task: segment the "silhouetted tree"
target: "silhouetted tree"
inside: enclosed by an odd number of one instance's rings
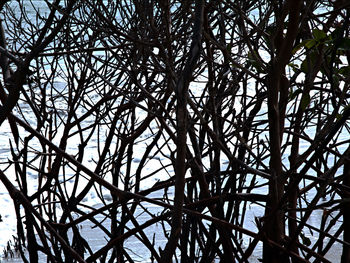
[[[10,133],[8,160],[0,166],[0,178],[14,201],[14,212],[17,216],[18,249],[24,262],[39,262],[43,256],[50,262],[136,262],[136,254],[153,262],[253,262],[257,256],[264,262],[331,262],[325,257],[331,248],[343,247],[342,262],[349,261],[350,236],[348,208],[350,187],[349,178],[349,103],[350,71],[349,2],[345,1],[288,0],[282,1],[169,1],[144,0],[140,1],[44,1],[21,0],[1,2],[0,59],[1,76],[0,87],[0,121],[3,137]],[[88,235],[99,237],[99,245],[89,242]],[[127,243],[127,239],[138,240],[137,245]]]

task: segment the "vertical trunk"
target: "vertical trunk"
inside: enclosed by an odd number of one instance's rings
[[[301,128],[300,127],[302,119],[303,113],[301,106],[299,106],[294,124],[294,131],[295,135],[293,136],[291,149],[291,153],[289,157],[290,167],[291,167],[290,174],[291,179],[292,181],[296,174],[296,169],[295,169],[297,162],[297,158],[299,154],[299,140],[300,140],[299,136]],[[290,190],[288,196],[288,206],[289,210],[288,215],[289,219],[288,220],[288,228],[289,236],[293,236],[297,229],[297,220],[296,222],[297,215],[296,213],[297,203],[298,187],[294,187],[296,188]],[[290,246],[290,250],[297,254],[299,253],[298,248],[294,241]],[[292,258],[292,263],[298,263],[298,259]],[[304,94],[308,94],[308,90],[307,87],[304,91]]]
[[[277,9],[276,13],[278,18],[277,23],[277,29],[275,33],[276,57],[272,57],[270,70],[268,76],[267,88],[268,90],[268,112],[269,126],[270,148],[270,170],[271,178],[269,184],[269,190],[268,199],[266,205],[264,229],[267,240],[263,246],[263,262],[275,263],[288,261],[283,254],[282,251],[278,251],[269,245],[268,240],[271,240],[279,244],[283,242],[285,228],[284,219],[284,212],[282,211],[280,202],[284,192],[284,181],[281,177],[282,171],[281,144],[283,136],[285,113],[287,103],[288,91],[288,79],[284,76],[285,67],[288,63],[292,55],[292,51],[295,40],[299,30],[299,17],[302,0],[286,0],[281,7],[281,14]],[[283,25],[288,13],[288,22],[286,29]],[[287,29],[286,33],[282,32]]]
[[[281,182],[282,165],[281,154],[281,137],[280,130],[278,96],[280,84],[279,76],[275,76],[273,67],[269,77],[268,90],[268,110],[269,126],[270,148],[271,153],[270,160],[270,170],[271,178],[269,184],[269,191],[267,205],[265,213],[266,222],[264,223],[265,229],[265,234],[266,238],[280,244],[284,234],[284,216],[282,211],[278,209],[279,201],[283,193],[283,182]],[[273,263],[282,262],[282,255],[273,247],[271,247],[267,240],[265,241],[263,247],[263,262],[268,263]]]
[[[38,262],[38,245],[36,239],[33,223],[34,219],[35,220],[33,216],[30,211],[25,210],[26,218],[27,233],[28,245],[28,249],[30,262]]]
[[[186,170],[186,154],[187,132],[187,101],[189,84],[192,77],[192,73],[199,57],[201,44],[203,18],[204,0],[195,0],[195,18],[193,30],[193,36],[190,50],[185,67],[177,83],[175,91],[177,100],[177,110],[176,114],[177,128],[177,138],[176,142],[177,152],[175,167],[175,189],[174,206],[172,218],[172,227],[169,239],[161,256],[161,262],[167,263],[172,261],[181,232],[182,226],[182,217],[184,197],[185,176]]]
[[[350,203],[345,201],[342,205],[343,221],[343,227],[344,231],[343,236],[343,240],[348,243],[350,243],[350,223],[349,225],[350,219]],[[343,176],[344,176],[343,182],[344,186],[350,187],[350,160],[348,159],[347,158],[344,168]],[[344,244],[343,247],[341,262],[342,263],[350,262],[350,247]],[[350,191],[344,190],[343,197],[344,198],[350,198]]]
[[[290,172],[291,182],[296,175],[296,171],[297,159],[299,155],[299,145],[301,128],[301,124],[303,116],[303,110],[300,104],[295,118],[295,122],[293,123],[294,131],[295,135],[293,136],[290,156],[289,157],[290,166],[291,168]],[[293,236],[297,231],[297,222],[296,220],[297,216],[296,212],[297,204],[297,200],[299,188],[295,187],[289,191],[288,196],[288,206],[289,210],[288,215],[289,219],[288,220],[288,228],[289,236]],[[306,83],[301,100],[309,93],[311,85],[310,86],[311,81]],[[299,254],[297,243],[293,242],[289,247],[290,250],[297,254]],[[292,258],[292,263],[299,263],[298,259]]]

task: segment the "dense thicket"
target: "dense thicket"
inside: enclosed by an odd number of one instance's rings
[[[142,0],[132,1],[59,1],[10,0],[1,2],[0,66],[2,72],[0,86],[0,122],[3,136],[10,134],[11,152],[6,163],[1,164],[0,179],[12,197],[17,218],[18,240],[17,249],[25,262],[38,262],[43,257],[52,262],[130,262],[141,259],[156,262],[256,262],[327,262],[350,261],[350,196],[349,122],[350,44],[349,27],[350,5],[348,1],[289,0],[205,1]],[[98,238],[98,244],[90,242],[91,236]]]

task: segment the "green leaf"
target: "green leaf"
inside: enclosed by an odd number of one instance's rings
[[[308,106],[310,103],[311,99],[309,94],[304,94],[302,97],[300,104],[303,111],[305,111],[305,110]]]
[[[302,63],[300,68],[302,72],[307,73],[308,73],[308,69],[307,60],[306,58]]]
[[[331,39],[332,37],[333,41],[339,38],[339,37],[342,38],[343,34],[342,30],[340,29],[342,28],[336,28],[331,34]]]
[[[340,44],[338,48],[338,49],[343,50],[350,50],[350,38],[344,38],[340,40]]]
[[[292,68],[294,72],[300,71],[299,70],[299,66],[298,65],[293,63],[289,63],[288,66]]]
[[[350,66],[343,66],[345,67],[341,67],[339,70],[339,73],[344,76],[346,77],[350,76]]]
[[[259,62],[255,59],[256,57],[257,56],[252,56],[254,55],[250,52],[248,52],[248,63],[249,61],[250,65],[254,66],[252,67],[255,68],[258,73],[264,73],[263,69],[261,67]]]
[[[326,39],[327,38],[327,34],[323,31],[319,29],[314,29],[312,33],[314,37],[317,41],[321,41]]]
[[[315,39],[310,39],[312,40],[308,40],[305,44],[305,47],[309,49],[310,49],[315,46],[316,46],[317,42]]]
[[[292,51],[293,56],[296,52],[305,47],[306,44],[309,40],[310,42],[310,39],[306,39],[308,40],[305,40],[300,43],[292,50]]]
[[[339,86],[339,81],[340,83],[339,77],[335,74],[333,74],[333,82],[335,86]]]
[[[228,52],[231,53],[232,47],[231,43],[229,43],[226,48],[227,48]]]
[[[309,71],[308,65],[309,66],[312,68],[313,68],[316,61],[318,57],[318,53],[314,51],[315,52],[312,52],[305,58],[300,67],[300,69],[303,71],[301,72],[308,73]],[[309,63],[310,65],[307,64]]]

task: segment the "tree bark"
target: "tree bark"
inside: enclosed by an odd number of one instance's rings
[[[343,202],[342,206],[343,220],[343,227],[344,231],[343,236],[343,240],[348,243],[350,243],[350,223],[349,225],[350,219],[350,203],[348,202]],[[350,160],[348,155],[348,158],[345,163],[344,166],[343,177],[343,185],[350,188]],[[341,263],[345,263],[350,262],[350,246],[348,246],[344,244],[343,246],[343,250],[341,259]],[[350,191],[344,190],[342,198],[350,198]]]
[[[269,182],[269,190],[268,199],[266,204],[264,228],[266,240],[263,245],[263,262],[272,263],[285,262],[285,257],[281,251],[278,251],[270,245],[268,241],[271,240],[277,243],[282,244],[285,233],[284,214],[280,204],[284,191],[284,180],[282,177],[281,143],[283,139],[284,123],[288,90],[288,80],[285,76],[285,67],[289,61],[292,54],[292,50],[299,28],[299,14],[302,0],[296,1],[286,1],[282,8],[282,13],[277,20],[278,24],[275,34],[274,39],[276,47],[277,56],[271,58],[271,65],[267,79],[268,103],[269,134],[270,140],[270,159],[269,163],[271,178]],[[283,35],[284,25],[283,21],[288,13],[288,20],[287,31],[284,38]]]
[[[177,110],[176,114],[177,126],[176,128],[177,132],[177,137],[176,142],[177,152],[175,168],[175,189],[174,206],[172,218],[172,226],[170,236],[165,248],[161,255],[161,262],[167,263],[168,262],[172,262],[172,258],[175,252],[176,246],[181,233],[182,225],[182,219],[184,196],[185,177],[186,169],[187,122],[187,101],[189,84],[192,77],[192,73],[199,57],[201,45],[202,31],[203,18],[204,4],[204,0],[196,0],[195,5],[195,17],[191,47],[185,67],[177,83],[175,92],[177,100]]]

